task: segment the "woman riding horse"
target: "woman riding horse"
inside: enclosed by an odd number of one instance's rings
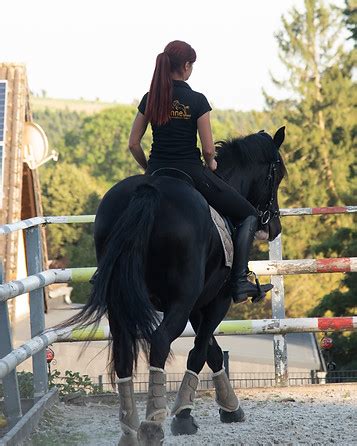
[[[173,41],[166,46],[163,52],[158,55],[149,93],[145,94],[138,107],[138,112],[133,124],[129,141],[129,147],[135,159],[148,175],[159,172],[164,168],[178,169],[186,173],[193,179],[196,189],[204,196],[208,203],[223,215],[229,217],[237,228],[234,240],[234,252],[239,252],[239,256],[234,256],[230,280],[230,292],[234,302],[243,302],[249,297],[259,301],[273,286],[269,284],[260,286],[259,281],[256,285],[247,279],[249,274],[248,263],[249,255],[258,225],[258,212],[243,196],[215,174],[217,164],[210,122],[211,107],[203,94],[193,91],[186,82],[190,77],[196,57],[194,49],[187,43],[180,41]],[[150,157],[148,163],[141,145],[141,140],[149,123],[151,124],[153,137]],[[203,166],[197,143],[197,129],[201,140],[203,156],[207,166]]]
[[[189,320],[196,334],[194,345],[188,356],[186,372],[172,409],[174,416],[171,427],[174,434],[194,434],[198,428],[191,413],[199,375],[206,361],[211,370],[222,422],[244,421],[244,413],[223,367],[223,353],[213,335],[231,305],[231,295],[238,303],[250,296],[257,301],[272,285],[267,285],[261,290],[247,280],[248,255],[257,226],[257,216],[267,239],[272,240],[281,232],[277,194],[285,169],[279,150],[284,138],[284,128],[279,129],[274,136],[261,132],[219,144],[216,164],[209,120],[209,106],[204,96],[191,90],[185,82],[191,73],[196,54],[189,45],[177,41],[169,44],[158,59],[149,95],[144,96],[132,129],[130,147],[136,159],[148,174],[132,176],[114,185],[103,197],[96,214],[94,234],[98,268],[90,297],[80,312],[62,325],[98,323],[107,314],[112,338],[111,351],[112,355],[111,368],[113,383],[117,376],[120,400],[120,420],[123,433],[120,446],[147,445],[160,445],[164,435],[162,425],[167,414],[165,366],[172,342],[182,334]],[[226,265],[219,233],[211,218],[207,201],[238,224],[232,278],[233,285],[229,285],[230,269]],[[146,420],[140,424],[134,396],[133,375],[140,347],[144,349],[150,365]],[[148,164],[139,143],[149,121],[152,125],[154,141]],[[204,157],[209,168],[203,167],[196,144],[197,128],[202,142]],[[181,171],[179,179],[165,175],[157,175],[163,167],[175,172]],[[190,181],[182,181],[183,177],[193,178],[195,189]],[[163,313],[163,319],[158,318],[157,309]],[[225,181],[213,173],[216,169]]]

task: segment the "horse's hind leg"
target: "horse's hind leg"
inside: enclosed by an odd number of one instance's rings
[[[118,387],[120,403],[120,422],[123,434],[120,439],[118,446],[135,446],[139,445],[137,438],[137,433],[140,423],[137,411],[134,393],[132,376],[125,378],[118,379]]]
[[[232,387],[223,365],[223,353],[214,336],[212,336],[209,343],[207,354],[207,363],[213,372],[212,377],[216,393],[216,401],[219,407],[220,419],[223,423],[241,422],[245,420],[244,412],[240,405],[240,403]]]
[[[187,362],[187,369],[184,375],[173,406],[171,412],[174,417],[171,423],[171,431],[173,435],[191,435],[196,433],[198,429],[198,425],[193,417],[192,418],[191,412],[194,407],[194,401],[195,395],[199,381],[198,373],[190,369],[189,360]],[[190,321],[195,333],[197,333],[201,318],[201,312],[196,312],[190,315]]]
[[[122,433],[118,446],[138,446],[137,433],[140,423],[137,410],[133,385],[133,356],[128,353],[128,361],[123,361],[122,357],[115,353],[121,348],[118,328],[109,315],[109,320],[111,328],[111,332],[116,334],[113,338],[112,344],[113,352],[113,367],[118,378],[118,382],[119,402],[120,406],[119,411],[119,417]]]

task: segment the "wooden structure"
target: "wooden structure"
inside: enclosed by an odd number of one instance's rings
[[[26,122],[32,122],[32,116],[30,104],[26,68],[23,64],[11,63],[0,63],[0,83],[4,84],[5,94],[5,116],[2,117],[4,125],[3,145],[1,167],[3,174],[1,187],[2,203],[0,210],[0,224],[3,224],[42,215],[42,209],[40,188],[37,170],[31,170],[25,161],[23,136]],[[0,239],[0,256],[4,261],[4,276],[6,282],[27,276],[25,247],[22,232],[12,233]],[[28,314],[28,295],[17,297],[9,306],[9,312],[11,321]],[[44,258],[47,262],[46,248]]]

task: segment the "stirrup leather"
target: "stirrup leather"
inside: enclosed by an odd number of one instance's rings
[[[252,298],[252,302],[254,303],[259,301],[264,298],[266,294],[263,290],[260,284],[260,282],[255,272],[248,270],[247,274],[247,278],[251,278],[251,276],[254,280],[258,291],[257,296],[253,297]]]

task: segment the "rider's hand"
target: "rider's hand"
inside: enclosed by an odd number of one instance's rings
[[[209,162],[208,166],[211,171],[215,171],[217,168],[217,162],[214,158]]]

